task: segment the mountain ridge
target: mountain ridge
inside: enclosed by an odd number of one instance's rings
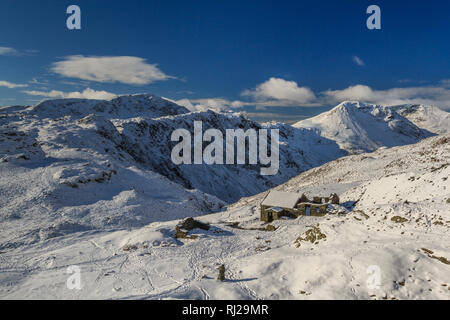
[[[344,101],[329,111],[314,117],[297,122],[293,126],[299,128],[305,128],[315,130],[321,135],[329,139],[336,141],[341,148],[351,153],[356,153],[371,152],[381,147],[392,147],[402,145],[415,143],[423,139],[436,134],[426,129],[420,127],[411,120],[418,119],[413,117],[414,111],[408,113],[408,106],[395,107],[372,104],[355,101]],[[427,109],[423,105],[421,110]],[[409,118],[405,117],[407,113],[409,114]],[[440,132],[446,132],[443,128]]]
[[[298,129],[282,124],[273,125],[280,130],[280,174],[273,176],[260,176],[260,165],[174,165],[171,160],[171,132],[182,127],[192,133],[194,120],[202,121],[206,130],[213,127],[222,130],[238,128],[262,128],[262,125],[239,115],[231,113],[201,112],[190,112],[169,103],[169,110],[165,101],[148,96],[128,96],[114,101],[56,100],[44,102],[30,108],[0,109],[0,190],[6,197],[1,199],[1,223],[19,223],[20,235],[1,241],[11,246],[40,241],[59,235],[87,230],[139,227],[155,221],[162,221],[219,211],[227,204],[244,197],[259,193],[286,181],[301,172],[346,154],[332,141],[327,140],[310,130]],[[127,103],[131,98],[132,103],[123,111],[116,108],[121,103]],[[144,115],[136,117],[144,107]],[[3,235],[8,238],[9,231]]]

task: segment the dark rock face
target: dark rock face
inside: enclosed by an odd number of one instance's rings
[[[176,226],[176,230],[174,236],[177,239],[195,239],[199,238],[195,235],[189,235],[189,231],[196,229],[208,230],[210,229],[210,225],[193,219],[192,217],[186,219]]]
[[[220,281],[225,281],[225,267],[226,266],[222,265],[218,268],[219,271],[218,278],[216,278]]]
[[[186,230],[190,231],[191,230],[196,229],[209,230],[210,226],[209,224],[206,224],[195,220],[191,217],[186,219],[181,223],[180,228]]]

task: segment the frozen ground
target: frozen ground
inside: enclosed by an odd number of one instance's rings
[[[27,201],[36,201],[36,209],[26,213],[16,210],[2,211],[2,228],[0,262],[0,299],[186,299],[450,299],[450,163],[450,134],[428,138],[416,144],[345,157],[307,171],[275,189],[305,192],[311,195],[335,192],[341,195],[342,206],[336,206],[335,213],[322,217],[304,217],[294,220],[280,220],[273,223],[276,231],[262,231],[265,225],[259,221],[259,204],[266,193],[242,199],[221,212],[201,216],[195,204],[183,202],[185,191],[158,175],[151,175],[162,187],[149,190],[153,186],[139,186],[140,192],[122,190],[117,198],[106,200],[107,206],[101,207],[102,200],[97,200],[98,214],[90,211],[87,217],[83,218],[83,209],[93,204],[93,197],[108,197],[108,190],[115,185],[106,183],[100,190],[89,188],[81,199],[69,199],[75,202],[73,207],[58,211],[57,200],[52,207],[39,206],[39,194],[47,189],[35,184],[40,174],[48,170],[59,179],[66,179],[64,168],[45,166],[30,177],[24,167],[22,176],[15,171],[10,187],[2,186],[2,207],[18,207]],[[139,229],[127,224],[114,223],[106,230],[95,228],[96,218],[112,212],[114,219],[121,219],[113,203],[121,210],[134,207],[141,208],[151,204],[144,201],[155,192],[162,203],[151,212],[161,212],[168,197],[180,213],[162,222],[160,216]],[[86,227],[64,233],[71,225],[55,225],[56,235],[42,230],[43,237],[29,242],[25,234],[11,241],[24,223],[37,223],[45,209],[63,216],[67,215]],[[209,231],[194,230],[189,234],[198,235],[198,239],[174,239],[175,225],[185,216],[197,216],[198,220],[212,224]],[[80,266],[82,289],[67,290],[67,268],[73,265]],[[217,282],[217,266],[225,264],[227,282]],[[126,178],[149,174],[131,168],[121,174]],[[10,172],[1,163],[1,178]],[[7,164],[26,160],[13,158]],[[198,192],[194,197],[202,199],[205,195]],[[175,190],[160,195],[161,190]]]

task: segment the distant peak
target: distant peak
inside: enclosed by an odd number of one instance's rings
[[[369,107],[373,107],[377,105],[369,103],[368,103],[355,100],[346,100],[337,105],[336,108],[358,108]]]
[[[46,117],[59,117],[68,115],[78,117],[83,117],[92,113],[106,116],[112,118],[118,118],[123,119],[132,118],[140,116],[147,118],[155,118],[165,116],[182,114],[190,112],[186,108],[178,105],[168,100],[152,94],[133,94],[118,96],[113,99],[109,100],[79,99],[61,99],[47,100],[29,108],[29,112],[34,112]]]

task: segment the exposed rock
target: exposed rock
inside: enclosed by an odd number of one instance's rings
[[[27,155],[23,154],[20,154],[16,156],[17,159],[30,160],[30,159]]]
[[[398,223],[403,223],[408,221],[409,220],[403,217],[397,216],[395,216],[391,218],[391,221]]]
[[[216,278],[220,281],[225,281],[225,266],[223,264],[218,268],[219,271],[218,278]]]
[[[210,228],[209,224],[203,223],[193,219],[192,217],[186,219],[178,226],[182,229],[190,231],[191,230],[196,229],[209,230]]]
[[[306,231],[304,237],[301,236],[296,239],[295,243],[297,247],[300,247],[302,241],[307,241],[312,243],[313,244],[317,244],[319,240],[327,239],[325,234],[321,232],[320,228],[317,226],[315,226],[310,229]]]
[[[126,252],[134,251],[138,249],[136,245],[124,245],[126,246],[122,247],[122,250]]]

